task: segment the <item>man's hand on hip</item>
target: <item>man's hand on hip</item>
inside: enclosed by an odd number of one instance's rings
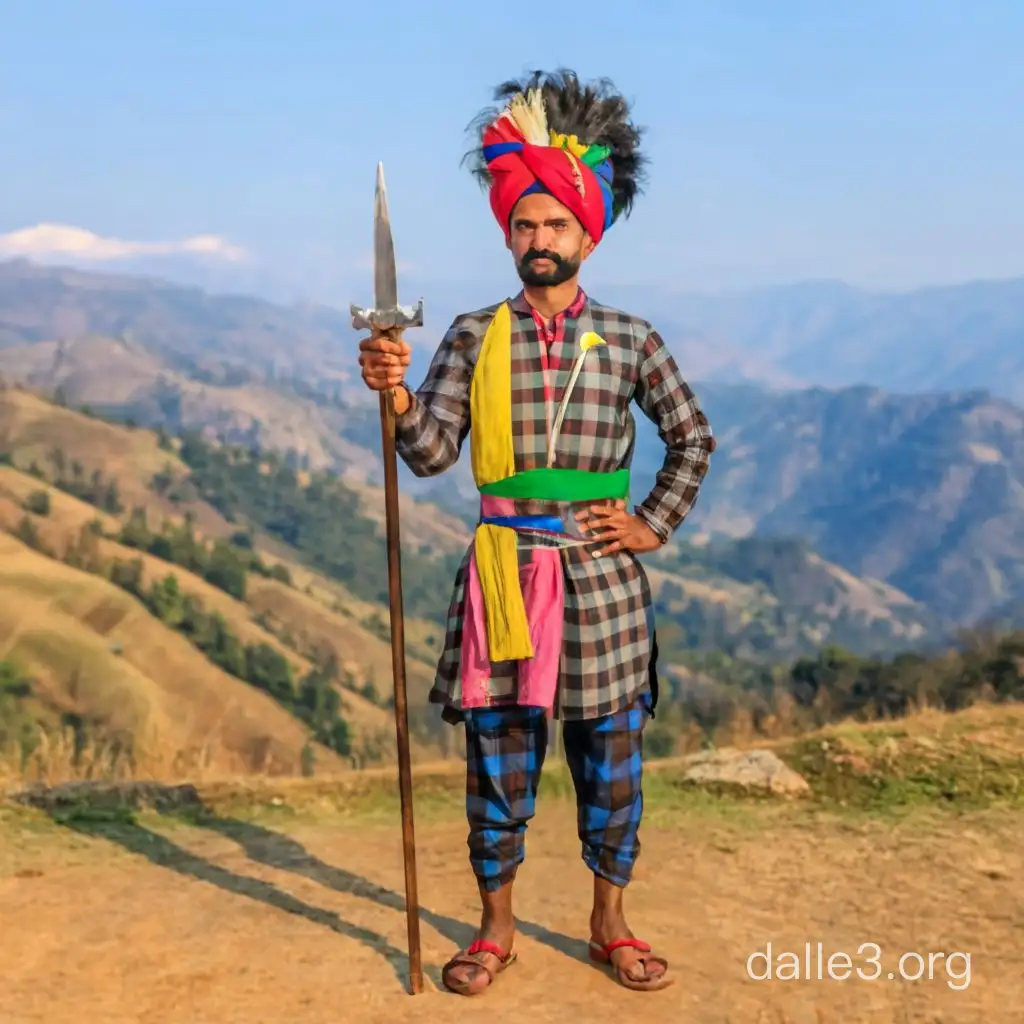
[[[628,550],[635,553],[642,553],[658,549],[662,543],[657,534],[639,517],[627,512],[625,501],[619,500],[612,504],[591,506],[577,513],[575,517],[580,524],[581,533],[592,536],[595,541],[603,542],[605,546],[594,552],[595,557],[612,554],[621,550]]]

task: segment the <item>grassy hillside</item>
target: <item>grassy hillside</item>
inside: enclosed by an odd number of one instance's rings
[[[390,691],[390,648],[381,635],[381,609],[352,598],[341,587],[279,556],[291,550],[280,544],[266,554],[264,571],[296,576],[302,592],[275,579],[252,574],[263,586],[236,597],[195,571],[136,546],[130,528],[142,515],[158,534],[161,527],[172,536],[194,536],[199,544],[237,534],[239,523],[231,523],[199,498],[170,500],[149,486],[153,475],[189,472],[174,452],[152,432],[121,427],[43,401],[26,392],[10,389],[0,395],[1,450],[9,464],[0,465],[0,526],[31,544],[33,558],[74,561],[81,570],[84,560],[96,572],[99,566],[134,566],[133,591],[143,595],[172,575],[180,595],[196,600],[206,616],[217,616],[236,644],[273,651],[287,662],[296,684],[318,667],[309,659],[332,655],[339,664],[335,688],[356,763],[387,761],[394,758],[394,725],[387,698]],[[410,622],[410,682],[421,698],[429,681],[430,667],[414,658],[418,635],[430,633]],[[414,743],[414,757],[438,755],[427,734],[438,726],[423,714],[413,716],[421,738]],[[191,653],[219,682],[226,674],[192,646]],[[182,638],[154,619],[152,628],[165,631],[180,648]],[[104,732],[104,708],[96,707],[94,729]],[[111,505],[108,489],[116,481],[117,500]],[[59,676],[64,667],[57,663],[49,672]],[[337,756],[328,751],[327,764],[337,763]],[[45,477],[62,481],[57,487]]]
[[[743,657],[787,658],[816,651],[824,645],[840,645],[864,653],[892,653],[940,641],[944,622],[925,606],[881,581],[858,577],[819,556],[801,541],[750,538],[738,541],[720,541],[704,546],[673,542],[648,558],[652,588],[666,635],[679,635],[686,647],[704,651],[719,651]]]
[[[140,602],[103,578],[73,568],[35,552],[8,535],[0,534],[0,659],[16,665],[33,684],[21,713],[57,730],[70,730],[72,749],[52,743],[23,749],[32,769],[47,773],[69,768],[60,758],[73,759],[76,743],[84,756],[120,762],[135,773],[160,777],[199,773],[300,773],[309,733],[271,698],[220,670],[184,639],[152,616]],[[332,752],[316,744],[316,761],[326,769],[340,770],[346,763]]]
[[[144,507],[150,524],[181,522],[189,515],[203,535],[226,539],[245,531],[269,564],[281,560],[303,591],[309,589],[330,608],[355,598],[362,602],[361,621],[379,612],[385,590],[382,572],[383,503],[379,489],[306,471],[279,453],[213,447],[192,434],[181,441],[109,423],[45,401],[29,392],[9,387],[0,401],[0,453],[6,446],[19,466],[55,479],[60,467],[54,463],[54,450],[62,449],[64,488],[89,481],[96,471],[117,482],[122,521],[130,508]],[[779,552],[773,542],[749,543],[742,552],[695,548],[683,542],[671,546],[662,558],[650,559],[654,585],[671,584],[712,609],[728,609],[729,621],[718,629],[705,622],[699,639],[704,648],[744,642],[743,632],[773,617],[783,605],[790,618],[800,617],[803,640],[784,637],[785,629],[767,629],[782,651],[809,649],[822,642],[844,642],[856,648],[901,644],[924,637],[934,626],[924,609],[891,588],[856,579],[805,550]],[[471,537],[466,523],[402,495],[403,564],[407,609],[430,618],[436,631],[455,564]],[[762,572],[757,579],[744,579],[742,566],[753,558]],[[829,627],[847,614],[842,637]],[[686,613],[666,602],[667,615]],[[863,636],[856,636],[858,615],[865,624]]]
[[[343,412],[333,405],[306,401],[282,384],[271,384],[259,379],[213,378],[194,369],[179,369],[172,362],[123,339],[89,335],[62,342],[51,341],[0,348],[0,371],[41,390],[60,395],[76,407],[85,406],[143,424],[161,424],[173,433],[212,426],[224,442],[300,451],[312,468],[342,467],[355,478],[365,477],[376,465],[376,456],[343,437]]]
[[[120,504],[126,508],[142,505],[154,515],[181,519],[187,512],[195,516],[200,529],[210,536],[222,536],[231,532],[231,526],[205,503],[189,502],[174,504],[154,491],[150,484],[153,476],[161,471],[184,472],[185,468],[171,448],[161,447],[158,435],[149,430],[131,428],[44,400],[31,391],[11,387],[0,390],[0,454],[5,453],[24,470],[52,479],[62,476],[84,487],[98,470],[107,481],[115,481]]]
[[[71,579],[92,581],[131,603],[166,647],[185,651],[215,690],[225,679],[272,701],[304,771],[311,767],[305,743],[315,741],[346,763],[386,762],[395,758],[380,493],[294,466],[280,454],[211,444],[192,434],[178,440],[139,428],[111,424],[15,388],[0,392],[0,525],[32,556],[58,567],[51,603],[73,617],[86,605],[71,599]],[[800,730],[830,719],[836,709],[801,698],[806,659],[830,658],[837,645],[861,656],[884,655],[934,637],[934,622],[920,605],[886,585],[854,577],[796,542],[751,541],[701,547],[675,543],[647,560],[658,613],[664,689],[651,749],[662,754],[743,722],[762,733],[781,720]],[[407,620],[407,666],[416,757],[420,762],[459,752],[459,734],[443,724],[426,698],[434,673],[454,567],[470,537],[464,525],[406,499],[403,562]],[[916,691],[873,661],[857,662],[866,674],[840,702],[842,714],[885,713],[912,705]],[[37,651],[28,665],[17,660],[18,679],[40,677],[45,693],[58,692],[46,679],[68,680],[66,657],[48,666]],[[173,691],[178,681],[160,676],[160,658],[119,655],[155,685]],[[96,694],[84,705],[95,730],[121,736]],[[136,715],[125,728],[138,744],[149,720]],[[14,622],[16,580],[9,584],[8,617]],[[42,600],[25,581],[29,599]],[[887,686],[899,699],[879,695]]]
[[[41,550],[54,559],[84,558],[94,574],[103,565],[138,566],[132,584],[139,593],[146,593],[171,576],[180,594],[197,600],[207,614],[218,616],[241,645],[270,649],[288,663],[295,681],[305,677],[332,652],[342,666],[336,689],[340,698],[340,710],[350,733],[351,753],[361,760],[387,760],[392,756],[394,726],[382,695],[388,692],[390,680],[390,649],[387,643],[352,620],[335,597],[336,614],[308,596],[271,579],[260,579],[246,596],[244,602],[179,565],[117,542],[119,523],[107,515],[107,535],[94,533],[91,507],[54,487],[47,487],[7,466],[0,468],[0,525],[17,534],[26,516],[31,525],[31,539],[37,559]],[[28,515],[22,503],[11,499],[16,494],[23,500],[44,491],[50,497],[46,515]],[[425,667],[411,659],[410,683],[422,693],[428,683]],[[416,743],[415,755],[433,750]],[[431,723],[420,721],[421,735]],[[371,681],[378,680],[375,690],[367,690]],[[342,629],[330,630],[331,620]]]
[[[352,687],[372,705],[392,706],[392,658],[386,609],[352,600],[339,587],[326,593],[336,595],[328,602],[274,580],[256,578],[249,590],[246,603],[257,619],[278,635],[286,635],[292,643],[315,659],[333,655],[352,682]],[[430,749],[445,756],[462,752],[459,734],[439,722],[437,708],[427,703],[427,694],[433,683],[435,665],[442,637],[441,629],[413,619],[406,628],[406,676],[409,698],[409,717],[411,730]],[[386,743],[393,743],[390,731]]]

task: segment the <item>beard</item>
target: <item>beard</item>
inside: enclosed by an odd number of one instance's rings
[[[551,251],[537,250],[530,248],[517,265],[518,275],[524,284],[534,287],[554,287],[566,282],[576,275],[581,265],[581,258],[567,259]],[[553,269],[547,272],[541,272],[533,268],[533,260],[545,259],[551,261],[554,265]]]

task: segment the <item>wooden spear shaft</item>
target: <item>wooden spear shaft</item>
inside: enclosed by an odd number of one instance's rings
[[[397,745],[404,867],[410,984],[412,994],[422,993],[423,985],[419,924],[419,909],[416,866],[406,674],[397,469],[395,438],[394,394],[390,389],[380,393],[380,408],[385,486],[386,532],[395,725]]]

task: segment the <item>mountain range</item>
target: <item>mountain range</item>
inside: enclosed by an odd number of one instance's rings
[[[38,725],[53,739],[70,730],[69,757],[131,759],[135,767],[290,772],[378,762],[392,757],[394,728],[388,692],[391,670],[381,493],[374,488],[294,468],[283,455],[114,423],[10,384],[0,387],[0,762],[24,759],[39,743]],[[785,665],[834,644],[856,653],[890,654],[941,640],[941,624],[930,610],[889,585],[860,578],[822,559],[801,542],[750,538],[698,547],[683,542],[645,558],[657,612],[659,645],[666,687],[659,717],[670,745],[691,695],[700,709],[712,691],[726,706],[741,705],[756,690],[763,707]],[[403,578],[411,725],[418,759],[450,754],[459,739],[427,702],[455,566],[471,538],[467,526],[403,495]]]
[[[748,382],[771,387],[844,387],[865,384],[900,393],[983,389],[1019,404],[1024,403],[1024,277],[888,292],[863,289],[838,281],[820,280],[742,291],[699,294],[664,286],[597,286],[596,299],[640,314],[660,328],[690,378],[703,381]],[[94,262],[67,266],[41,265],[22,258],[0,263],[0,317],[0,345],[27,335],[52,339],[86,331],[109,335],[133,329],[152,345],[164,344],[179,355],[206,356],[233,350],[231,331],[243,327],[257,363],[282,371],[299,364],[330,383],[350,370],[354,337],[346,311],[314,303],[280,304],[251,296],[277,294],[269,278],[241,264],[188,261],[167,256],[121,260],[125,273],[97,275]],[[413,270],[401,279],[403,301],[425,297],[426,328],[410,335],[420,358],[413,370],[421,372],[431,349],[456,314],[495,302],[513,282],[485,286],[427,279]],[[202,337],[213,349],[196,352],[192,343]],[[369,301],[369,293],[342,296],[345,301]],[[185,330],[169,331],[168,316]]]
[[[828,563],[906,594],[948,624],[972,624],[1024,601],[1024,414],[1012,399],[1024,399],[1024,280],[973,284],[884,297],[825,281],[737,296],[670,296],[652,290],[629,304],[660,326],[708,414],[720,446],[702,494],[682,537],[704,543],[752,537],[800,539]],[[194,288],[129,276],[116,277],[17,261],[0,265],[0,373],[78,405],[177,432],[199,427],[226,441],[288,452],[302,468],[332,470],[356,482],[379,483],[379,428],[375,403],[355,375],[355,337],[345,313],[324,307],[286,307],[252,297],[215,295]],[[403,472],[403,488],[470,521],[474,514],[472,481],[464,464],[439,480],[417,481]],[[653,481],[662,453],[654,427],[639,415],[634,497],[640,498]],[[421,343],[409,378],[416,383],[432,350]],[[627,305],[628,296],[601,295],[602,300]],[[454,286],[445,301],[457,312]]]
[[[901,393],[984,390],[1024,404],[1024,278],[917,289],[900,293],[872,292],[827,280],[728,295],[676,297],[665,314],[667,327],[710,347],[719,344],[769,364],[781,382],[835,388],[866,384]],[[734,379],[752,379],[737,368]],[[701,377],[710,379],[701,367]]]

